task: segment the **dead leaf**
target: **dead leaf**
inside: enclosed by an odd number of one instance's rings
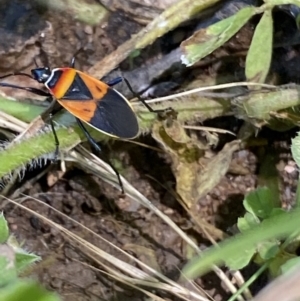
[[[181,197],[188,208],[198,200],[197,195],[197,190],[195,176],[201,172],[201,167],[199,164],[199,160],[203,157],[205,148],[200,142],[189,137],[182,126],[179,121],[174,121],[171,127],[165,127],[161,122],[156,122],[153,127],[152,135],[157,141],[163,145],[163,147],[172,158],[172,169],[176,179],[176,191]]]
[[[161,272],[160,265],[158,264],[156,256],[155,251],[149,248],[144,247],[144,246],[133,244],[127,244],[123,246],[123,250],[130,251],[136,254],[136,255],[141,261],[149,266],[155,270],[159,272]]]
[[[234,140],[234,141],[227,143],[221,151],[205,165],[201,172],[196,179],[197,180],[198,194],[199,199],[205,196],[216,186],[227,172],[230,166],[232,159],[232,154],[239,149],[240,149],[240,145],[241,141],[239,140]]]
[[[189,209],[195,206],[201,198],[205,196],[217,185],[228,170],[232,159],[232,154],[240,148],[240,140],[236,140],[226,144],[222,151],[221,151],[204,166],[200,164],[200,159],[203,158],[204,151],[209,147],[188,136],[179,121],[173,121],[172,125],[168,127],[163,123],[157,122],[154,125],[152,133],[153,137],[160,143],[172,159],[172,169],[176,179],[176,190],[186,205]]]

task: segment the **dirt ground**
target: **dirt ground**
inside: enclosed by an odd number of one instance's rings
[[[186,250],[181,238],[154,214],[129,199],[119,198],[119,192],[99,179],[75,167],[70,167],[61,179],[50,187],[48,183],[60,166],[49,162],[45,165],[27,172],[22,180],[14,186],[9,195],[16,189],[29,184],[24,193],[41,201],[62,212],[121,248],[157,269],[175,281],[180,277],[179,271],[186,262]],[[8,62],[0,68],[1,75],[15,71],[26,72],[34,67],[33,58],[37,58],[38,62],[45,60],[53,67],[67,65],[76,51],[83,47],[84,51],[78,52],[76,68],[85,71],[118,46],[127,40],[144,26],[143,22],[139,22],[126,10],[122,11],[117,7],[101,25],[91,26],[74,19],[72,12],[66,11],[62,19],[61,14],[51,9],[42,11],[26,0],[27,13],[24,17],[18,34],[12,32],[0,50],[1,61]],[[92,268],[84,263],[99,267],[96,263],[87,258],[75,244],[67,240],[61,233],[30,214],[10,204],[6,204],[2,208],[12,231],[20,242],[24,242],[25,249],[41,256],[43,260],[33,267],[31,276],[37,279],[46,287],[59,293],[63,300],[146,300],[145,296],[136,290],[123,285]],[[272,153],[280,178],[281,199],[284,207],[291,207],[295,194],[298,175],[295,171],[291,172],[286,168],[292,161],[290,150],[290,140],[296,133],[295,129],[279,134],[269,129],[264,129],[257,135],[262,143],[234,153],[229,171],[209,194],[198,202],[197,211],[209,223],[228,234],[232,233],[238,217],[242,216],[244,212],[242,202],[246,193],[254,189],[259,182],[258,173],[266,153]],[[173,220],[176,224],[197,241],[203,248],[210,245],[204,235],[196,230],[187,213],[166,187],[175,188],[175,179],[171,169],[169,155],[124,142],[115,142],[104,147],[112,159],[118,162],[120,171],[130,183]],[[68,220],[64,219],[54,211],[27,197],[22,200],[22,204],[56,222],[112,255],[128,261],[129,260],[110,246]],[[157,59],[162,59],[164,55],[162,48],[168,41],[171,48],[176,48],[176,38],[182,34],[180,30],[144,50],[138,57],[124,62],[121,67],[125,70],[133,69],[142,64],[149,66]],[[212,273],[197,281],[214,300],[225,300],[230,295],[222,286],[219,279]],[[230,116],[205,121],[201,124],[234,131],[241,126],[240,121]],[[210,155],[216,154],[225,144],[234,139],[230,135],[220,134],[220,141],[216,147],[209,150]],[[137,139],[151,146],[159,147],[150,134]],[[20,1],[14,0],[5,2],[13,16]],[[215,72],[216,64],[198,67],[207,75]],[[5,19],[0,10],[1,30],[5,29],[9,18]],[[8,91],[16,98],[23,94],[19,91]],[[261,284],[255,286],[254,291],[258,291],[266,283],[263,279]],[[171,300],[176,300],[173,296],[161,293],[162,297]],[[231,65],[239,65],[241,59],[237,58]],[[40,39],[40,33],[45,31],[45,39]],[[196,75],[199,71],[195,67],[193,71]],[[242,42],[248,42],[245,35]],[[251,33],[251,25],[247,30]],[[22,84],[28,83],[26,78]],[[158,7],[156,13],[162,10]],[[30,18],[26,19],[30,11]]]

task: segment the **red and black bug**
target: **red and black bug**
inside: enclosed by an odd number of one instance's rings
[[[48,92],[31,87],[23,87],[7,83],[0,83],[0,86],[26,90],[42,96],[51,96],[53,101],[48,110],[50,117],[50,121],[56,144],[56,157],[58,154],[58,149],[59,143],[51,117],[51,110],[57,102],[75,117],[80,127],[95,150],[98,154],[102,151],[100,147],[85,128],[83,122],[88,124],[99,131],[115,138],[132,139],[138,135],[139,129],[137,118],[129,101],[121,94],[116,90],[111,87],[123,80],[122,78],[118,78],[109,83],[105,83],[83,72],[74,69],[75,59],[73,58],[70,67],[56,68],[52,70],[48,67],[36,68],[31,70],[31,75],[23,73],[10,74],[0,78],[1,79],[16,75],[23,75],[32,78],[42,84],[47,88]],[[153,110],[144,100],[139,97],[142,102],[151,112],[156,113],[162,112]],[[123,193],[123,186],[118,171],[110,164],[114,170],[118,178]],[[124,79],[132,93],[133,92],[127,80]]]

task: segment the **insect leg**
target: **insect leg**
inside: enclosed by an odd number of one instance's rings
[[[142,102],[142,103],[150,112],[158,114],[160,118],[165,119],[169,116],[176,116],[177,114],[174,110],[173,108],[168,108],[160,110],[155,110],[148,104],[145,101],[140,95],[133,90],[129,82],[126,78],[123,78],[124,81],[131,92],[134,96],[138,98],[138,100]]]
[[[129,82],[126,78],[123,78],[123,79],[130,91],[134,96],[138,98],[138,100],[142,102],[145,107],[151,112],[156,113],[160,113],[164,110],[155,110],[151,108],[152,107],[148,105],[142,97],[140,97],[140,95],[133,90]]]
[[[73,68],[75,67],[75,63],[76,57],[79,53],[83,51],[85,49],[82,47],[80,47],[75,53],[72,58],[70,63],[70,67]]]
[[[54,156],[54,161],[56,162],[58,157],[59,149],[59,142],[56,131],[54,126],[53,119],[53,115],[51,112],[49,115],[49,120],[53,134],[54,135],[55,145],[56,146]]]
[[[115,173],[118,179],[119,184],[121,189],[122,194],[125,194],[123,184],[119,173],[106,156],[103,156],[103,153],[100,147],[92,137],[88,131],[86,129],[81,121],[77,117],[76,119],[77,121],[79,126],[84,133],[87,139],[91,145],[97,153],[97,155],[101,157],[105,157],[105,162],[106,160]]]
[[[122,77],[118,77],[114,79],[113,79],[106,83],[107,85],[111,87],[121,82],[122,81],[124,81],[132,94],[140,100],[146,107],[149,111],[155,113],[159,113],[159,112],[152,109],[137,93],[133,91],[133,90],[129,82],[126,78]]]
[[[75,55],[74,55],[71,60],[70,65],[71,68],[74,68],[75,66],[75,59],[76,61]]]
[[[113,79],[106,83],[107,85],[111,87],[123,81],[123,78],[122,77],[118,77],[114,79]]]
[[[62,106],[59,105],[55,99],[54,98],[46,110],[41,114],[41,118],[45,121],[49,119],[50,124],[53,134],[56,148],[54,154],[54,161],[56,162],[58,157],[59,151],[59,141],[54,125],[53,118],[54,114],[62,110]]]
[[[113,79],[106,83],[107,85],[111,87],[121,82],[122,81],[124,81],[132,94],[139,99],[149,111],[155,113],[160,113],[165,111],[163,110],[153,110],[140,96],[135,92],[133,90],[129,82],[126,78],[122,77],[118,77],[114,79]]]

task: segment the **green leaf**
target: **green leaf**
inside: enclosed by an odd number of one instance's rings
[[[201,29],[197,31],[188,39],[181,43],[181,50],[183,51],[182,62],[189,67],[221,46],[240,30],[256,12],[256,8],[251,6],[243,8],[234,15],[227,18],[216,23],[212,25],[207,28]]]
[[[247,55],[246,62],[246,69],[245,71],[247,80],[250,81],[264,83],[269,70],[271,62],[272,55],[273,33],[273,24],[272,13],[271,9],[265,11],[260,21],[255,30],[253,38]]]
[[[241,269],[248,265],[253,256],[258,252],[260,256],[261,262],[262,263],[269,259],[274,257],[279,251],[279,248],[277,244],[277,240],[270,241],[261,243],[257,246],[252,246],[248,249],[244,248],[241,252],[236,253],[236,256],[225,261],[225,264],[233,270]],[[238,228],[242,233],[253,228],[259,226],[260,222],[256,215],[254,215],[251,213],[247,212],[243,218],[238,218]]]
[[[272,216],[281,215],[279,214],[284,214],[286,211],[284,209],[280,208],[273,208],[270,214],[270,218]]]
[[[273,6],[280,5],[284,5],[293,4],[299,7],[300,7],[300,0],[266,0],[268,1],[264,1],[268,3],[268,5]]]
[[[300,167],[300,132],[298,132],[296,137],[292,139],[291,151],[292,153],[293,158],[299,167]]]
[[[299,168],[300,166],[300,132],[298,132],[296,137],[292,139],[291,151],[292,153],[293,158],[298,166]],[[296,194],[296,206],[299,207],[300,207],[300,178],[299,176],[298,182]]]
[[[57,0],[48,1],[46,0],[35,0],[35,2],[46,10],[50,10],[54,13],[58,15],[62,15],[66,13],[72,7],[72,15],[74,20],[78,20],[83,23],[89,24],[91,26],[95,26],[101,23],[108,15],[108,10],[103,6],[96,2],[95,3],[91,2],[72,0],[63,1]]]
[[[224,263],[224,259],[231,260],[243,254],[243,250],[249,250],[256,247],[258,244],[271,239],[281,239],[288,236],[300,227],[300,208],[295,209],[295,210],[271,217],[263,221],[256,227],[245,232],[223,241],[216,247],[212,247],[206,250],[198,257],[190,261],[184,268],[182,272],[184,276],[190,279],[198,277],[211,269],[213,265],[220,265]]]
[[[264,261],[266,261],[272,258],[277,257],[275,256],[279,253],[280,249],[278,245],[278,241],[276,240],[272,240],[270,241],[264,242],[258,245],[257,249],[260,256]]]
[[[246,197],[243,203],[246,210],[256,216],[263,219],[269,217],[273,209],[273,206],[272,193],[269,188],[265,187],[260,187],[254,191],[250,192]]]
[[[32,281],[17,281],[5,287],[0,289],[0,301],[60,301],[60,298],[55,294],[51,293],[47,291],[39,285]]]
[[[299,176],[297,184],[296,196],[296,200],[295,204],[296,202],[295,206],[297,207],[300,207],[300,178]]]
[[[254,215],[251,213],[247,212],[244,216],[243,218],[238,218],[237,226],[240,231],[240,232],[244,232],[256,226],[260,223],[259,219]]]
[[[0,277],[0,287],[5,285],[16,278],[17,274],[14,263],[15,256],[14,255],[14,251],[11,247],[6,244],[2,244],[1,246],[0,244],[0,272],[1,270]]]
[[[300,260],[299,259],[299,257],[296,257],[296,255],[283,252],[278,255],[272,260],[271,260],[269,264],[269,268],[270,276],[273,278],[277,277],[283,273],[284,271],[286,272],[293,267],[292,265],[294,262],[295,266],[298,261],[296,259]],[[297,266],[298,268],[300,267],[298,266]]]
[[[269,205],[273,207],[274,208],[280,208],[281,206],[280,194],[279,185],[279,173],[277,167],[276,169],[276,165],[279,159],[278,154],[274,153],[274,151],[270,149],[267,149],[266,153],[261,159],[261,163],[258,174],[257,182],[259,187],[268,187],[271,193],[269,200],[273,203]]]
[[[286,273],[291,270],[296,268],[299,269],[300,263],[300,257],[295,257],[294,258],[287,260],[283,265],[282,263],[280,267],[280,271],[282,274]]]
[[[130,59],[133,59],[141,55],[141,50],[140,49],[136,49],[132,51],[129,56]]]
[[[23,252],[16,252],[15,255],[15,262],[18,273],[19,272],[31,265],[33,263],[40,260],[41,258],[38,256],[34,254],[31,254]]]
[[[4,217],[3,213],[0,213],[0,244],[2,244],[6,242],[9,236],[9,230],[7,222],[5,218]]]

